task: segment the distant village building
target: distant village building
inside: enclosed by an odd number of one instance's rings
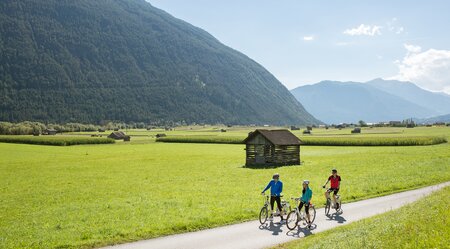
[[[402,122],[400,121],[389,121],[389,125],[392,126],[396,127],[397,126],[402,126]]]
[[[270,130],[258,129],[253,132],[249,133],[248,137],[243,141],[246,145],[246,166],[270,166],[293,165],[300,165],[300,148],[301,140],[298,138],[288,130]]]

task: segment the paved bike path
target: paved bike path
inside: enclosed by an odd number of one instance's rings
[[[343,205],[343,214],[339,215],[334,215],[330,218],[325,216],[323,208],[316,209],[317,213],[315,223],[311,230],[305,229],[289,231],[285,224],[278,224],[279,218],[275,218],[273,223],[269,222],[265,225],[261,225],[258,221],[252,221],[189,233],[174,235],[107,247],[111,249],[139,249],[143,248],[156,249],[240,249],[265,248],[286,242],[343,225],[365,218],[391,210],[396,209],[430,194],[434,191],[450,185],[450,182],[440,184],[390,195],[346,204]]]

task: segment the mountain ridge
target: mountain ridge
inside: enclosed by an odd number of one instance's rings
[[[50,122],[76,122],[97,123],[107,120],[146,122],[168,122],[184,121],[188,123],[281,124],[312,124],[321,122],[305,111],[303,107],[275,77],[258,63],[247,56],[221,43],[207,32],[154,7],[144,0],[90,1],[51,0],[43,2],[35,0],[14,1],[6,0],[0,3],[0,40],[0,120],[13,121],[32,120]]]
[[[313,84],[298,87],[291,90],[294,96],[302,100],[302,102],[306,109],[318,118],[327,123],[357,122],[361,120],[368,122],[376,122],[394,120],[402,120],[408,118],[425,118],[439,115],[441,112],[445,112],[445,108],[440,107],[442,101],[445,101],[445,96],[432,93],[417,87],[412,83],[385,81],[381,79],[375,79],[366,83],[356,82],[323,81]],[[412,88],[416,94],[426,95],[427,99],[419,104],[414,99],[413,95],[399,88],[401,87]],[[440,102],[434,102],[425,106],[420,105],[424,102],[430,102],[431,96],[435,96]],[[394,84],[396,88],[389,85]]]

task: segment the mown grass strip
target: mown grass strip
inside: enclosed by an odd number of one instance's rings
[[[284,244],[274,247],[280,249],[321,248],[327,248],[331,246],[334,248],[435,248],[448,248],[450,239],[450,212],[448,208],[450,204],[450,187],[446,187],[430,196],[401,208],[397,210],[359,221],[345,226],[330,230],[307,237],[303,239]]]
[[[445,143],[447,142],[446,138],[442,137],[434,136],[418,136],[416,137],[355,137],[351,138],[345,137],[302,137],[301,139],[305,145],[320,146],[416,146],[433,145]]]
[[[89,144],[111,144],[116,142],[112,139],[107,138],[87,137],[78,137],[56,136],[38,136],[40,137],[32,136],[27,136],[23,135],[13,136],[6,135],[4,136],[0,136],[0,142],[5,143],[10,143],[29,144],[40,145],[63,146],[67,146]]]
[[[419,146],[440,144],[448,142],[446,138],[437,136],[415,136],[413,137],[301,137],[303,145],[318,146]],[[235,136],[168,136],[155,139],[157,142],[176,143],[204,143],[227,144],[242,144],[245,137]]]
[[[191,136],[180,136],[174,135],[176,136],[170,136],[157,138],[156,140],[157,142],[174,143],[203,143],[224,144],[243,144],[244,137],[238,136],[203,136],[199,135]]]

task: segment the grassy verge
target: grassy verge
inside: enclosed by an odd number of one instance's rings
[[[367,137],[363,136],[353,137],[314,137],[304,136],[300,138],[303,142],[303,145],[320,146],[415,146],[432,145],[446,143],[447,141],[445,137],[435,136],[389,137]],[[156,140],[157,142],[176,143],[205,143],[228,144],[242,144],[245,137],[235,136],[203,136],[196,135],[192,136],[170,136],[158,138]]]
[[[109,144],[116,142],[112,139],[107,138],[89,137],[84,137],[62,136],[31,136],[21,135],[13,136],[9,135],[0,136],[0,143],[13,143],[26,144],[43,145],[62,146],[66,146],[88,144]]]
[[[366,219],[341,227],[313,235],[303,239],[280,245],[273,248],[284,249],[317,248],[355,248],[448,248],[450,241],[450,211],[448,208],[450,204],[450,187],[446,187],[430,196],[401,208],[390,212]]]

